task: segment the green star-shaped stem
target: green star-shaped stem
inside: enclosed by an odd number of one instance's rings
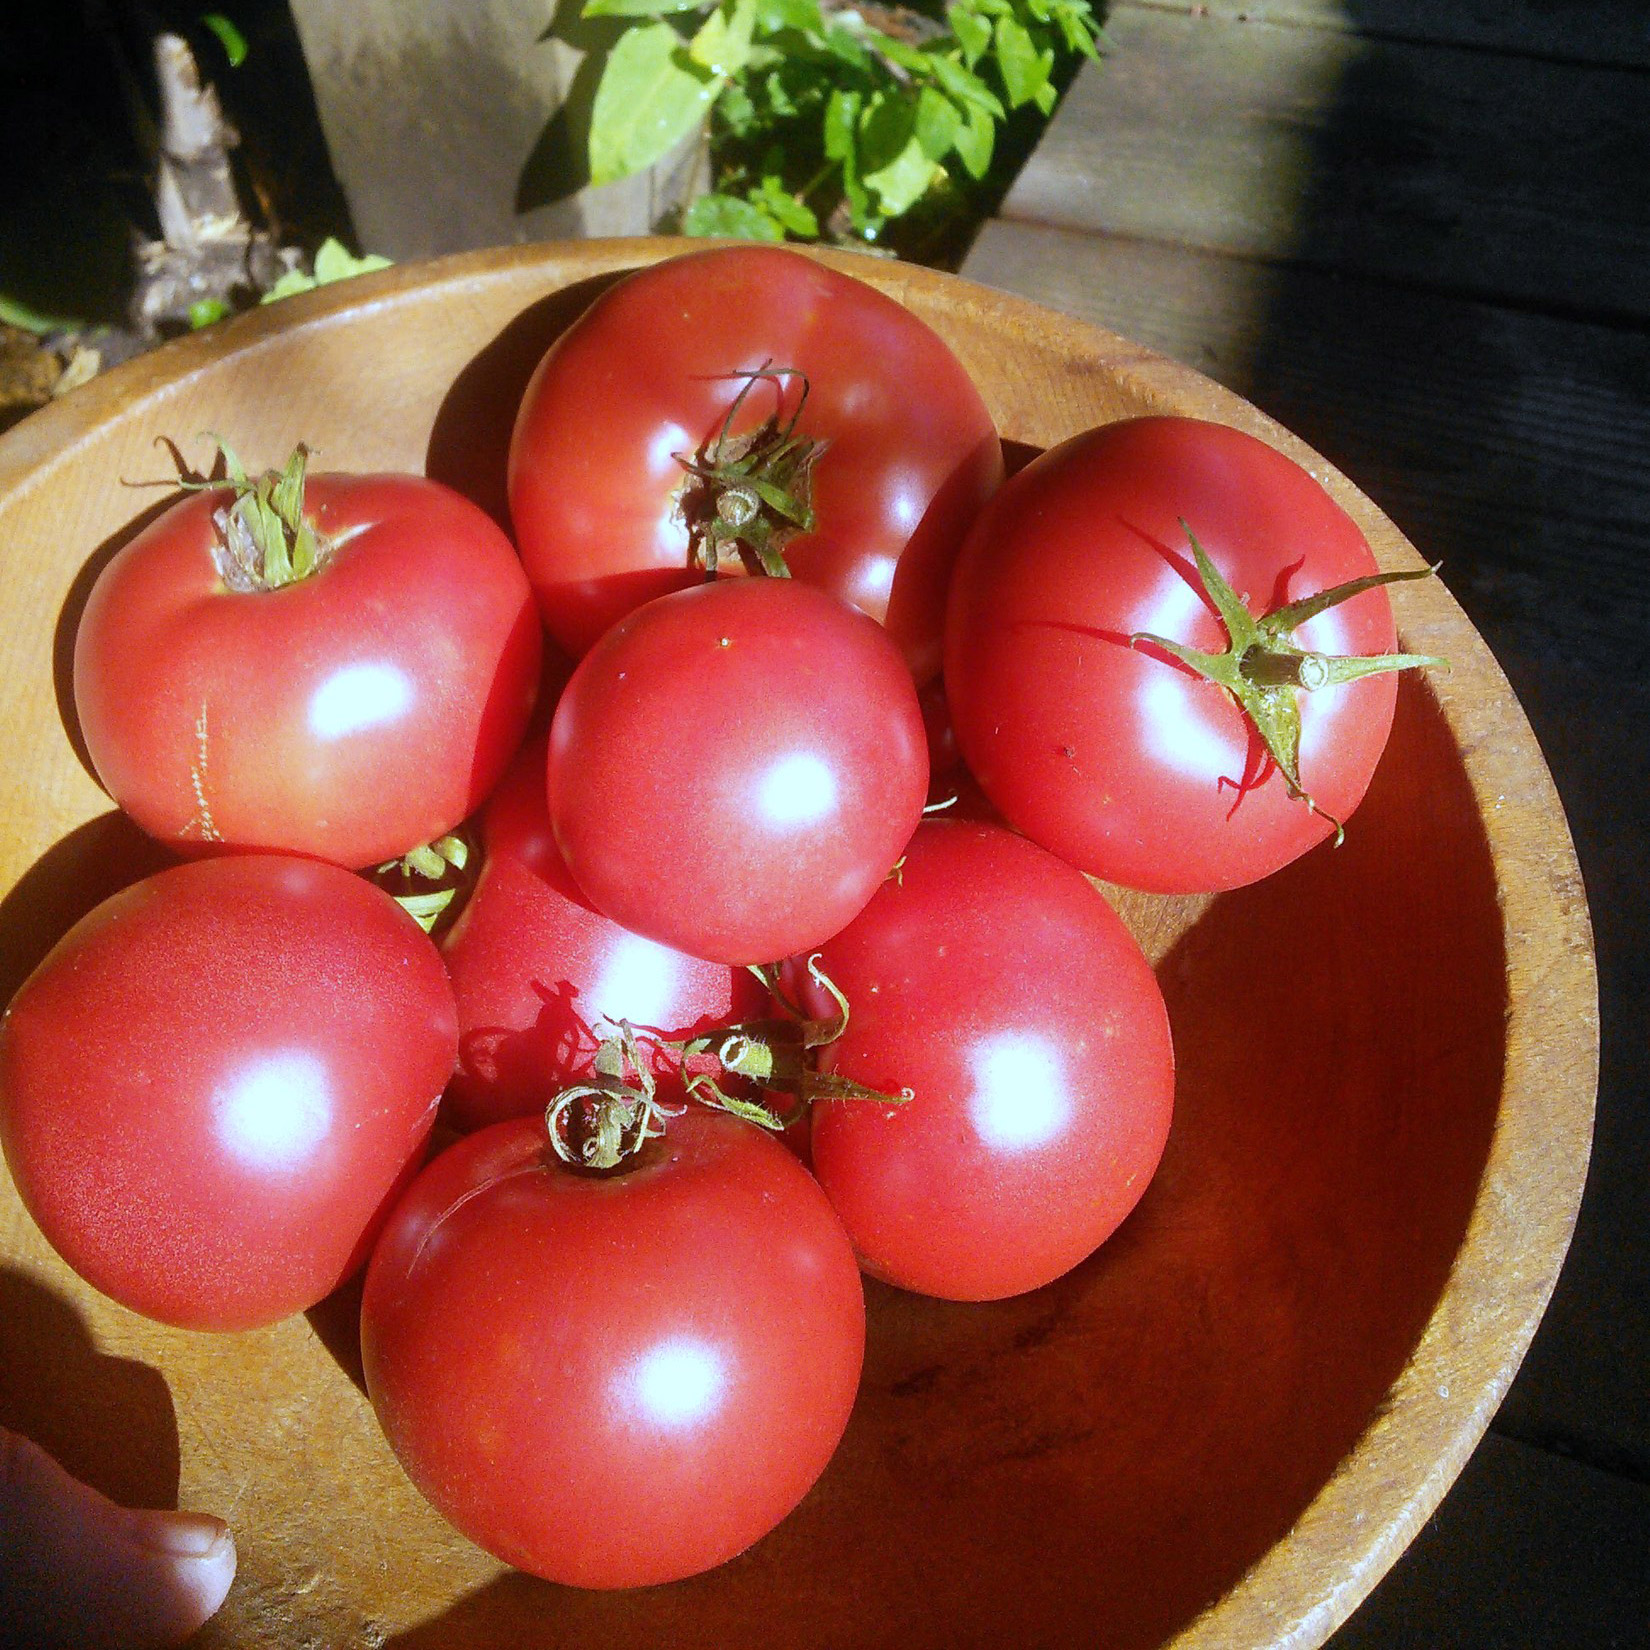
[[[1302,785],[1298,769],[1301,726],[1297,690],[1309,691],[1390,671],[1448,665],[1445,659],[1423,655],[1330,656],[1297,648],[1289,638],[1296,629],[1314,616],[1367,590],[1395,582],[1432,576],[1437,567],[1385,572],[1356,579],[1277,608],[1257,618],[1247,608],[1210,559],[1187,523],[1182,519],[1203,587],[1226,629],[1229,647],[1221,653],[1204,652],[1150,632],[1133,633],[1129,645],[1153,644],[1201,676],[1229,691],[1257,730],[1266,749],[1283,776],[1289,793],[1333,824],[1337,844],[1345,837],[1342,822],[1318,806]]]

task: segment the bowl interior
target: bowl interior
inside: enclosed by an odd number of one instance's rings
[[[1137,1213],[1099,1254],[1045,1291],[993,1306],[951,1306],[868,1285],[871,1333],[862,1397],[838,1457],[797,1514],[740,1560],[693,1581],[633,1594],[581,1594],[506,1571],[448,1529],[401,1477],[360,1391],[349,1288],[306,1317],[240,1337],[202,1337],[145,1323],[86,1289],[50,1254],[0,1175],[0,1300],[5,1300],[0,1421],[25,1427],[123,1499],[216,1509],[236,1526],[241,1578],[205,1643],[934,1645],[1103,1643],[1109,1646],[1318,1644],[1389,1564],[1463,1463],[1514,1368],[1550,1289],[1579,1196],[1592,1094],[1585,1027],[1549,1058],[1538,1125],[1529,980],[1583,999],[1591,985],[1583,906],[1553,894],[1575,867],[1544,769],[1495,665],[1442,589],[1407,584],[1394,591],[1405,645],[1455,661],[1447,681],[1404,679],[1391,746],[1341,849],[1322,848],[1263,885],[1207,900],[1114,896],[1158,967],[1176,1032],[1177,1116],[1163,1168]],[[126,484],[173,473],[158,437],[205,464],[204,430],[223,432],[251,468],[308,441],[321,468],[424,468],[503,515],[503,451],[520,388],[545,346],[614,271],[663,254],[671,243],[588,243],[414,265],[264,311],[121,368],[0,441],[0,551],[10,603],[0,876],[0,983],[7,996],[74,917],[165,858],[109,808],[77,743],[69,678],[75,621],[97,568],[169,494]],[[1012,441],[1038,448],[1093,422],[1168,408],[1242,423],[1305,459],[1363,524],[1383,565],[1414,565],[1416,553],[1342,478],[1239,400],[1122,340],[942,276],[859,259],[846,264],[914,306],[953,342]],[[1498,811],[1509,797],[1528,818],[1515,849]],[[1509,1189],[1523,1200],[1523,1226],[1497,1211]]]

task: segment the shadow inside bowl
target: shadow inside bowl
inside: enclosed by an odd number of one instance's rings
[[[1018,1645],[1104,1644],[1111,1650],[1156,1647],[1221,1595],[1291,1527],[1375,1417],[1437,1304],[1467,1227],[1494,1130],[1505,1055],[1505,957],[1495,875],[1467,778],[1439,706],[1424,683],[1404,682],[1388,755],[1340,850],[1325,846],[1265,883],[1210,901],[1160,964],[1180,1060],[1177,1117],[1162,1169],[1138,1211],[1097,1255],[1043,1291],[988,1306],[954,1306],[868,1283],[870,1338],[860,1401],[832,1466],[795,1514],[741,1559],[689,1582],[630,1595],[586,1594],[514,1578],[484,1588],[398,1643],[465,1646],[491,1634],[533,1643],[531,1622],[612,1646],[747,1642],[757,1620],[769,1645],[957,1646],[997,1643],[1007,1621]]]

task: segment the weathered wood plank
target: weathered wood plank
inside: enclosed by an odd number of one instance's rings
[[[1124,6],[1108,23],[1109,57],[1079,72],[1041,143],[1004,201],[1002,217],[1092,232],[1121,234],[1412,282],[1443,290],[1597,316],[1650,316],[1650,75],[1484,52],[1360,38],[1348,33]]]
[[[1476,615],[1523,628],[1530,645],[1610,660],[1624,672],[1649,664],[1650,562],[1642,549],[1650,539],[1650,336],[1167,246],[998,221],[984,226],[962,273],[1100,323],[1198,368],[1258,403],[1356,478],[1427,554],[1444,557],[1447,580]]]
[[[1485,1440],[1439,1511],[1370,1598],[1331,1640],[1327,1650],[1542,1650],[1631,1650],[1644,1644],[1650,1613],[1650,1487],[1605,1475],[1492,1435]]]
[[[1371,36],[1469,46],[1548,57],[1567,62],[1650,67],[1650,13],[1640,0],[1135,0],[1160,10],[1204,13],[1229,20],[1339,29]]]
[[[1650,647],[1650,336],[1165,246],[997,221],[984,227],[962,273],[1100,323],[1208,373],[1284,422],[1359,482],[1427,554],[1443,560],[1443,576],[1502,661],[1542,742],[1568,811],[1588,884],[1601,969],[1604,1048],[1596,1149],[1588,1199],[1555,1302],[1504,1409],[1504,1423],[1524,1437],[1583,1451],[1589,1459],[1650,1471],[1650,1189],[1640,1167],[1650,1156],[1650,1055],[1642,1036],[1642,1004],[1650,990],[1650,904],[1641,870],[1650,853],[1650,686],[1643,685]]]

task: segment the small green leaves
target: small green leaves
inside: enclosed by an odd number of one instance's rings
[[[837,0],[588,0],[583,15],[625,19],[630,25],[607,56],[591,120],[590,161],[593,181],[608,182],[650,166],[708,121],[716,185],[711,195],[687,209],[684,231],[764,240],[832,238],[876,244],[887,226],[928,202],[956,199],[965,179],[984,180],[997,151],[997,130],[1014,109],[1030,106],[1048,114],[1074,58],[1097,55],[1098,28],[1089,0],[951,0],[940,23],[932,14],[898,4],[866,11]]]
[[[688,58],[683,40],[670,24],[662,21],[634,28],[620,38],[607,59],[593,105],[589,156],[592,181],[597,184],[611,182],[647,168],[695,130],[704,119],[722,86],[715,76]]]
[[[237,26],[225,15],[213,12],[201,15],[200,22],[221,44],[230,68],[237,68],[244,62],[248,54],[247,42]]]
[[[337,238],[329,237],[322,242],[315,255],[312,274],[297,270],[285,272],[263,295],[261,302],[268,303],[375,270],[390,267],[392,260],[377,254],[353,255]]]
[[[1288,793],[1333,824],[1337,844],[1345,835],[1340,821],[1320,808],[1303,786],[1298,768],[1301,727],[1298,693],[1403,669],[1449,666],[1442,658],[1421,655],[1333,656],[1302,650],[1291,640],[1294,631],[1312,617],[1363,592],[1386,584],[1432,576],[1436,568],[1378,573],[1344,583],[1255,617],[1220,573],[1186,522],[1182,520],[1202,584],[1228,635],[1228,649],[1219,653],[1204,652],[1163,636],[1142,632],[1130,637],[1130,646],[1152,645],[1198,675],[1226,689],[1249,718],[1285,782]]]

